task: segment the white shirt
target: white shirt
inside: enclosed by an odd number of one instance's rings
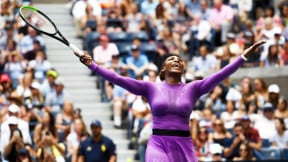
[[[193,60],[193,70],[196,71],[200,71],[205,73],[207,72],[211,72],[211,69],[215,68],[217,64],[217,60],[216,60],[215,56],[214,56],[210,54],[208,54],[205,58],[204,60],[203,57],[199,56],[200,57],[195,57]]]
[[[2,152],[3,154],[4,149],[8,144],[9,143],[11,134],[7,120],[3,122],[1,126],[0,139],[0,152]],[[28,122],[27,122],[23,120],[18,118],[18,127],[20,130],[22,134],[24,143],[32,144],[31,136],[30,135],[29,126]]]
[[[283,148],[287,147],[288,143],[288,131],[287,129],[281,137],[276,131],[275,134],[271,137],[270,142],[274,142],[278,147]]]
[[[86,16],[86,14],[85,10],[87,6],[87,2],[86,2],[82,0],[81,0],[77,2],[76,3],[73,8],[72,11],[72,15],[73,15],[75,19],[79,19],[83,17],[85,14]],[[94,0],[88,0],[88,3],[92,6],[93,10],[93,14],[96,16],[101,16],[102,14],[102,9],[98,1]]]
[[[262,139],[269,139],[274,136],[275,131],[276,133],[275,120],[270,120],[263,116],[264,115],[259,115],[258,118],[255,118],[255,122],[254,127],[255,128],[259,131],[259,134]]]

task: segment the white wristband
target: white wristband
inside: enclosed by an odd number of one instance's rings
[[[249,60],[242,54],[241,53],[241,58],[245,61]]]

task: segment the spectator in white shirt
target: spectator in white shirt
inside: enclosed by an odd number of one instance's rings
[[[271,103],[265,103],[261,109],[262,109],[263,113],[258,116],[259,117],[254,120],[256,120],[255,123],[254,127],[257,129],[258,129],[260,137],[263,139],[269,139],[273,136],[276,131],[275,123],[274,112],[275,109]]]
[[[193,66],[193,71],[200,71],[204,73],[209,73],[214,72],[217,66],[217,61],[215,56],[211,54],[209,54],[208,47],[206,45],[202,45],[199,50],[200,52],[200,56],[194,57],[193,62],[192,60]]]
[[[276,132],[274,132],[274,134],[270,139],[270,143],[271,141],[272,146],[274,146],[282,148],[287,148],[288,146],[288,132],[287,130],[283,119],[278,118],[278,119],[275,120]]]

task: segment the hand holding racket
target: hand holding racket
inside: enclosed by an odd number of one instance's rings
[[[45,14],[36,8],[31,6],[22,6],[20,9],[20,17],[30,26],[37,31],[38,31],[55,39],[63,43],[69,47],[73,50],[75,55],[79,57],[85,54],[84,53],[84,52],[68,41],[60,32],[52,20]]]

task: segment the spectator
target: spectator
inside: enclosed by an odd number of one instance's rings
[[[129,56],[126,58],[126,62],[127,66],[130,70],[128,72],[130,77],[134,78],[139,77],[137,76],[143,77],[143,73],[145,72],[145,69],[148,64],[149,63],[148,58],[145,54],[140,53],[140,47],[136,45],[132,45],[131,48],[131,56]]]
[[[240,104],[244,104],[242,105],[244,106],[246,111],[247,111],[248,106],[251,102],[255,102],[256,100],[253,89],[251,82],[250,84],[246,83],[244,83],[240,86],[242,86],[241,88],[242,100],[241,98]]]
[[[261,57],[260,63],[259,66],[264,67],[283,67],[284,65],[283,59],[282,61],[279,51],[280,52],[278,48],[278,45],[276,44],[274,45],[270,45],[268,50],[268,54],[267,57]]]
[[[277,109],[275,111],[275,117],[278,118],[283,119],[288,118],[288,114],[287,103],[287,99],[284,97],[280,97],[278,103]]]
[[[5,68],[4,69],[5,73],[8,73],[11,78],[12,83],[12,87],[15,89],[18,86],[19,82],[19,78],[23,77],[25,71],[27,67],[25,62],[23,62],[21,55],[17,54],[18,53],[13,53],[13,54],[9,56],[8,62],[5,64]]]
[[[226,140],[232,137],[232,136],[226,129],[224,125],[224,123],[221,119],[217,119],[213,122],[213,126],[214,132],[211,133],[212,138],[213,142],[213,143],[217,143],[221,145],[222,146],[224,146],[225,140]]]
[[[74,113],[74,106],[72,102],[71,101],[65,100],[63,103],[63,107],[61,112],[56,115],[56,122],[55,122],[59,137],[59,142],[63,142],[65,140],[71,129],[71,125],[73,121]]]
[[[96,31],[97,27],[97,22],[100,21],[100,15],[99,17],[95,15],[93,10],[94,10],[93,6],[92,6],[89,4],[88,4],[85,9],[85,14],[81,19],[81,29],[84,37],[86,37],[87,33]]]
[[[19,84],[16,88],[15,91],[16,89],[17,94],[21,95],[19,96],[24,96],[24,94],[28,94],[32,93],[30,91],[30,87],[33,80],[33,73],[31,72],[25,72],[23,77],[19,80]]]
[[[107,137],[102,134],[102,126],[100,121],[99,120],[95,120],[91,122],[90,126],[92,134],[92,136],[87,138],[87,139],[80,143],[78,154],[78,162],[91,161],[112,162],[116,162],[116,146],[111,139]]]
[[[37,31],[32,28],[33,27],[28,27],[28,35],[26,35],[20,40],[19,45],[20,50],[22,55],[23,55],[27,52],[33,49],[34,48],[33,44],[34,40],[38,40],[39,41],[41,45],[41,49],[44,50],[45,48],[45,44],[43,39],[42,36],[38,35]],[[24,57],[25,59],[25,56]]]
[[[80,1],[76,1],[72,9],[72,14],[73,16],[76,29],[78,39],[83,37],[83,35],[81,27],[81,22],[85,14],[85,10],[87,6],[87,5],[91,5],[93,9],[93,15],[97,16],[101,16],[102,12],[102,9],[98,1],[88,0],[78,0]]]
[[[24,146],[23,136],[21,131],[18,127],[18,122],[16,117],[14,116],[12,116],[7,119],[7,123],[9,127],[9,131],[12,133],[6,139],[7,141],[2,140],[5,136],[2,135],[1,140],[2,150],[4,157],[4,159],[13,162],[11,161],[16,161],[18,152],[18,150]],[[6,135],[8,135],[7,133]],[[4,143],[5,141],[5,145]]]
[[[197,0],[187,0],[187,1],[186,5],[189,10],[189,13],[190,11],[192,15],[199,13],[200,13],[202,8],[201,7],[201,2],[203,1]]]
[[[227,160],[231,160],[235,158],[233,157],[238,157],[239,155],[239,149],[241,142],[246,142],[247,140],[245,138],[244,133],[244,129],[241,123],[235,123],[234,127],[233,128],[233,137],[225,142],[224,151],[223,150],[224,156]]]
[[[274,108],[277,108],[278,106],[280,94],[280,87],[276,84],[270,84],[268,88],[268,102],[272,104]]]
[[[55,81],[58,76],[58,74],[56,70],[54,69],[50,69],[46,71],[46,77],[41,85],[40,89],[45,99],[47,96],[47,94],[52,93],[54,90],[54,85]]]
[[[74,130],[69,133],[66,139],[67,147],[67,151],[66,155],[67,159],[68,162],[76,162],[77,158],[77,151],[80,143],[87,139],[89,136],[88,131],[84,122],[82,119],[78,118],[73,121],[73,124]]]
[[[107,19],[106,24],[105,23],[107,30],[106,28],[107,33],[118,32],[122,32],[124,29],[124,21],[123,23],[122,19],[117,12],[113,9],[109,10],[109,11],[107,15]]]
[[[165,27],[162,33],[162,35],[160,39],[157,44],[157,51],[160,56],[162,56],[166,54],[180,54],[180,49],[178,45],[177,47],[177,42],[173,38],[173,34],[171,30],[167,27]]]
[[[259,78],[255,78],[253,82],[254,86],[254,93],[256,100],[256,104],[257,108],[263,106],[265,102],[268,102],[268,88],[266,83],[263,79]]]
[[[283,47],[281,51],[280,50],[280,55],[282,61],[283,59],[284,65],[286,65],[287,67],[288,63],[288,39],[286,39],[285,44],[284,42]]]
[[[17,125],[17,130],[18,128],[21,132],[23,143],[28,144],[32,144],[29,127],[28,122],[23,120],[19,118],[19,114],[20,108],[15,104],[11,104],[8,108],[8,116],[5,121],[1,124],[1,128],[0,133],[1,131],[0,142],[0,152],[4,153],[3,152],[4,150],[4,146],[6,146],[8,144],[9,140],[13,133],[10,128],[9,125],[10,120],[7,119],[14,119],[11,121],[15,121]],[[14,120],[15,118],[17,120]],[[12,117],[14,118],[11,118]]]
[[[36,55],[34,60],[31,60],[28,65],[28,69],[32,69],[32,70],[34,73],[34,78],[38,80],[40,83],[44,83],[43,82],[46,77],[45,75],[48,70],[52,68],[52,64],[46,59],[44,51],[37,51]]]
[[[137,96],[133,103],[132,102],[132,106],[131,106],[134,119],[134,123],[133,132],[134,133],[138,136],[142,128],[144,123],[147,121],[151,120],[152,116],[151,115],[150,108],[151,110],[149,103],[148,105],[147,99],[141,96]]]
[[[43,108],[45,99],[40,90],[40,83],[37,81],[33,81],[30,86],[30,91],[27,91],[24,95],[23,94],[24,98],[29,98],[31,99],[31,103],[33,108],[38,108],[36,109],[41,110]]]
[[[201,125],[197,133],[198,135],[197,134],[197,139],[193,139],[196,151],[196,155],[197,155],[199,161],[201,161],[201,159],[205,159],[205,157],[210,156],[211,156],[210,150],[211,142],[209,139],[209,133],[207,129],[208,128],[206,128],[202,126],[201,128]]]
[[[11,93],[13,91],[12,82],[11,84],[11,79],[8,74],[1,74],[0,77],[0,82],[2,90],[1,94],[2,93],[4,95],[5,99],[3,102],[3,105],[8,105],[8,101],[7,98]]]
[[[249,147],[248,143],[242,142],[239,147],[239,157],[235,157],[234,156],[233,161],[255,161],[256,159],[253,155],[253,150]]]
[[[22,56],[17,48],[17,42],[13,40],[8,40],[7,43],[7,48],[6,48],[1,51],[2,53],[1,64],[3,64],[3,65],[10,61],[10,60],[12,56],[12,55],[16,55],[20,57],[22,60]],[[3,68],[2,70],[4,70]]]
[[[22,149],[21,147],[18,151],[17,160],[16,162],[33,162],[32,157],[29,152],[29,150],[24,147]]]
[[[204,162],[222,162],[226,161],[225,158],[222,157],[223,149],[223,147],[219,144],[212,143],[210,147],[211,156],[210,157],[206,157],[203,161]]]
[[[236,110],[236,105],[235,101],[229,100],[227,100],[226,103],[226,111],[222,112],[220,117],[223,121],[225,125],[225,128],[228,129],[232,129],[235,123],[236,123],[236,119],[238,118],[238,114]]]
[[[158,4],[158,1],[156,0],[144,0],[141,4],[141,13],[148,17],[150,19],[155,17],[155,11]]]
[[[253,149],[257,150],[261,149],[262,145],[262,141],[260,135],[259,136],[259,131],[252,126],[251,121],[249,118],[250,117],[246,115],[241,118],[241,124],[243,125],[244,137],[243,136],[242,140],[248,141],[249,147],[251,147]]]
[[[58,112],[63,109],[62,108],[62,107],[65,100],[69,100],[70,96],[70,94],[66,91],[64,86],[64,82],[63,78],[59,77],[57,77],[57,78],[54,82],[55,89],[52,92],[48,93],[45,99],[44,105],[50,110],[53,112]]]
[[[215,30],[215,45],[218,46],[222,45],[222,43],[226,42],[226,36],[231,26],[231,23],[233,19],[234,14],[232,9],[230,6],[223,4],[222,0],[213,0],[213,8],[210,13],[210,17],[209,20],[213,29]]]
[[[200,3],[201,15],[202,19],[207,20],[209,20],[211,11],[211,8],[209,8],[209,5],[207,0],[201,0]]]
[[[40,51],[42,51],[42,49],[40,41],[36,40],[33,40],[33,49],[26,52],[23,56],[25,61],[28,60],[26,61],[30,61],[35,60],[37,52]],[[46,59],[46,56],[45,57]]]
[[[138,12],[138,6],[136,4],[132,4],[131,7],[131,11],[125,18],[125,19],[127,22],[126,32],[139,32],[140,30],[140,22],[144,19],[144,15],[143,17],[142,13]]]
[[[274,134],[270,139],[270,141],[273,147],[274,146],[281,148],[287,148],[288,146],[288,132],[285,125],[284,120],[280,118],[276,118],[278,119],[275,119],[275,123],[276,131],[272,133],[274,133]]]
[[[96,46],[93,50],[93,58],[97,64],[102,65],[103,65],[108,62],[111,61],[113,55],[119,55],[119,52],[117,47],[115,43],[109,43],[109,37],[106,35],[102,35],[99,37],[100,45]]]
[[[118,11],[117,11],[121,17],[122,18],[128,17],[126,16],[132,12],[132,8],[134,7],[131,7],[135,4],[133,0],[120,0],[119,6],[117,6]]]
[[[216,70],[217,65],[217,61],[214,55],[210,54],[209,51],[208,46],[204,45],[201,45],[199,50],[200,52],[200,56],[198,56],[194,57],[192,62],[193,66],[193,71],[195,72],[200,71],[204,73],[208,73],[213,72]]]
[[[0,49],[3,50],[7,50],[8,44],[8,42],[17,42],[18,38],[16,33],[16,29],[15,31],[13,24],[8,24],[6,23],[4,27],[4,32],[2,32],[3,35],[1,36],[0,41]]]
[[[274,114],[275,108],[271,103],[265,103],[261,108],[263,112],[256,120],[254,124],[254,126],[259,132],[260,137],[263,139],[269,139],[273,136],[274,132],[276,132],[275,122],[275,118]]]

